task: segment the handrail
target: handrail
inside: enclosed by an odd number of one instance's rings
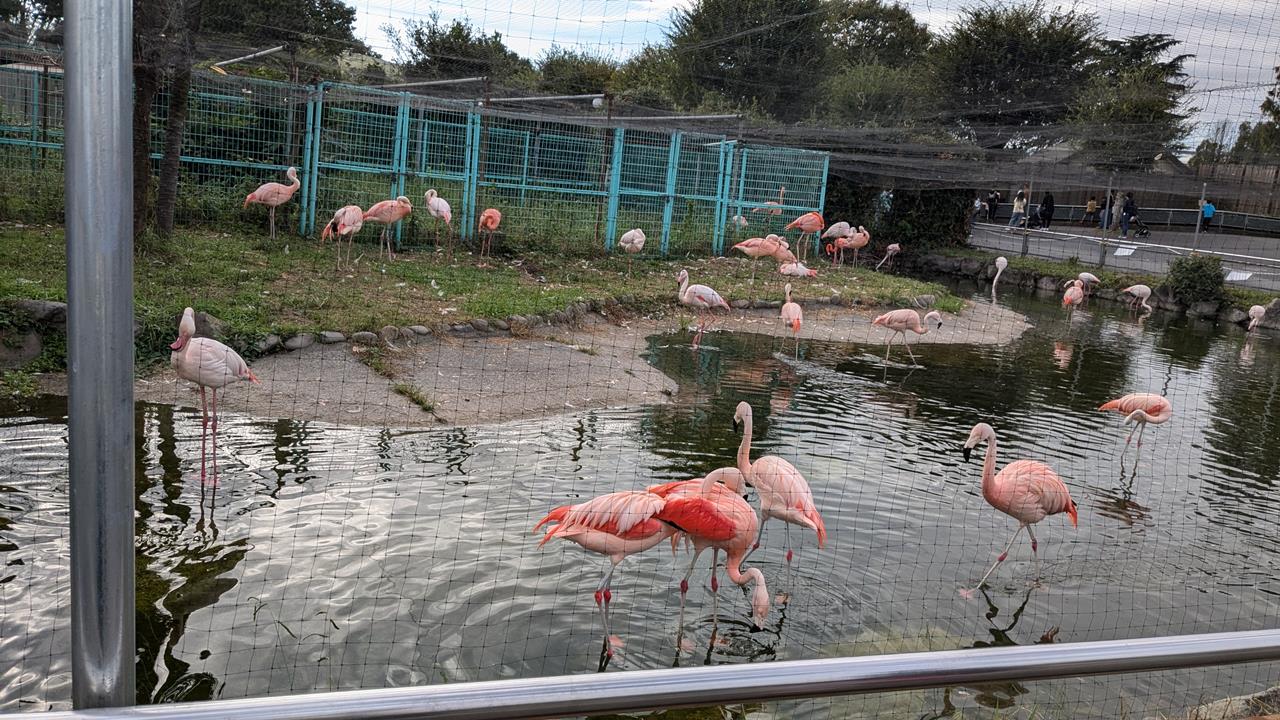
[[[39,720],[444,720],[497,720],[501,718],[551,718],[592,714],[927,688],[1004,681],[1027,681],[1275,660],[1280,659],[1280,630],[1256,630],[1180,636],[976,649],[672,669],[649,670],[408,687],[46,713]],[[33,715],[0,715],[0,720],[29,720]]]

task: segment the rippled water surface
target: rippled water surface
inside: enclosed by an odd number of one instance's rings
[[[1182,319],[1155,316],[1142,323],[1115,307],[1089,307],[1069,324],[1051,301],[1008,297],[1037,327],[1009,347],[936,346],[916,349],[922,368],[880,362],[882,348],[802,343],[796,360],[789,341],[711,333],[694,354],[685,335],[652,337],[649,360],[679,380],[681,392],[666,406],[589,412],[485,427],[432,430],[370,429],[224,415],[217,486],[199,481],[200,419],[189,398],[137,408],[138,693],[141,703],[592,672],[599,667],[599,622],[591,596],[605,561],[564,542],[539,548],[531,527],[549,508],[595,494],[695,476],[731,462],[738,439],[730,420],[739,399],[755,406],[755,448],[790,459],[808,478],[830,534],[829,546],[818,551],[811,533],[790,532],[798,553],[788,582],[781,523],[772,524],[756,557],[778,599],[764,630],[752,630],[743,591],[728,584],[714,614],[704,564],[690,593],[683,643],[676,644],[677,562],[664,545],[622,564],[614,578],[614,631],[624,643],[608,671],[1041,642],[1065,642],[1277,626],[1280,500],[1275,484],[1280,461],[1280,340]],[[0,435],[0,710],[65,707],[70,696],[65,401],[47,397],[4,418]],[[1252,666],[982,687],[734,709],[754,717],[946,716],[959,707],[967,717],[1138,717],[1268,686],[1277,666]],[[1041,581],[1024,541],[972,601],[957,592],[976,581],[1015,528],[1012,520],[987,507],[980,494],[980,460],[963,463],[959,447],[976,421],[991,421],[1001,438],[999,465],[1021,457],[1047,460],[1067,481],[1080,508],[1077,530],[1060,515],[1041,523]],[[1176,405],[1175,421],[1147,432],[1144,447],[1121,458],[1124,434],[1117,416],[1095,412],[1101,401],[1133,391],[1164,392]]]

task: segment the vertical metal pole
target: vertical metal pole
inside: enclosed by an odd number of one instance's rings
[[[38,168],[39,150],[36,145],[39,141],[39,118],[41,111],[40,97],[41,93],[41,74],[32,72],[32,102],[30,107],[31,117],[30,137],[31,143],[31,170],[34,174]]]
[[[135,702],[134,477],[134,365],[132,279],[132,143],[131,124],[132,3],[128,0],[70,0],[66,15],[66,217],[68,304],[69,451],[70,479],[72,697],[75,708],[126,706]]]
[[[830,154],[824,156],[823,168],[818,207],[818,211],[820,215],[824,214],[825,208],[825,198],[827,187],[827,181],[829,169]],[[813,237],[815,258],[821,255],[821,240],[816,232]]]
[[[1111,223],[1112,203],[1112,192],[1114,177],[1114,172],[1109,178],[1108,182],[1104,214],[1102,221],[1102,229],[1098,267],[1100,268],[1105,266],[1105,262],[1107,249],[1107,234]]]
[[[1203,216],[1205,200],[1205,195],[1207,188],[1207,183],[1202,183],[1202,191],[1197,209],[1197,219],[1193,242],[1193,251],[1198,249],[1198,242]]]
[[[530,146],[532,133],[526,130],[524,134],[523,154],[520,187],[520,203],[522,207],[526,204],[526,197],[529,180],[529,172]]]
[[[741,150],[740,159],[737,196],[736,201],[735,214],[739,215],[743,215],[743,203],[745,191],[745,182],[748,154],[748,148],[744,147]]]
[[[409,93],[405,92],[401,94],[396,119],[392,161],[393,171],[391,194],[393,198],[404,195],[406,180],[410,122]],[[402,246],[403,222],[397,222],[395,232],[395,243],[398,251]]]
[[[616,127],[613,131],[613,146],[608,193],[608,202],[605,241],[606,251],[612,252],[617,234],[618,214],[620,198],[620,188],[621,174],[625,145],[625,129]],[[528,144],[526,139],[526,159],[527,157]]]
[[[312,152],[310,173],[311,181],[310,187],[306,189],[308,200],[308,207],[306,211],[308,218],[308,234],[314,234],[316,230],[317,201],[320,182],[320,176],[319,167],[323,149],[323,117],[324,101],[328,83],[322,82],[316,88],[314,137],[312,144]]]
[[[315,110],[314,87],[309,85],[307,99],[306,124],[303,139],[303,155],[302,164],[303,182],[307,189],[303,194],[299,216],[299,227],[298,231],[300,236],[306,236],[308,228],[307,193],[315,180],[310,176],[311,162],[313,124],[315,120]]]
[[[421,127],[419,139],[419,147],[417,169],[418,174],[425,174],[426,170],[428,131],[429,122],[426,108],[421,109]]]
[[[1023,231],[1023,239],[1020,256],[1025,257],[1029,254],[1029,236],[1030,210],[1032,206],[1031,199],[1033,187],[1033,183],[1028,182],[1027,193],[1024,206]]]
[[[680,148],[682,135],[678,130],[671,134],[665,189],[665,196],[661,242],[661,254],[665,257],[668,253],[670,238],[679,163]]]

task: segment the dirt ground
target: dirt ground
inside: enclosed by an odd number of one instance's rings
[[[694,324],[695,318],[687,313],[659,319],[639,318],[617,324],[592,314],[576,327],[543,326],[520,338],[507,335],[428,337],[382,350],[379,374],[361,359],[368,349],[345,343],[312,345],[301,350],[278,353],[252,363],[261,384],[236,383],[220,391],[219,410],[262,417],[380,427],[427,427],[482,424],[601,408],[667,402],[678,390],[675,382],[644,359],[648,336]],[[1030,327],[1023,316],[1002,307],[979,303],[956,315],[944,315],[944,328],[908,338],[913,343],[1005,344]],[[877,311],[814,304],[806,309],[801,339],[870,344],[883,343],[891,333],[870,323]],[[200,399],[194,385],[178,380],[171,370],[163,367],[135,384],[136,400],[198,408]],[[790,336],[774,309],[749,309],[720,314],[710,333],[728,331]],[[65,393],[65,376],[45,376],[41,388],[47,392]]]

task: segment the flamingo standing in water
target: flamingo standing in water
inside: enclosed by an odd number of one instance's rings
[[[487,208],[481,214],[479,220],[478,231],[487,233],[486,238],[482,242],[480,250],[480,256],[481,260],[491,253],[493,235],[500,225],[502,218],[501,212],[494,208]]]
[[[452,260],[453,244],[453,235],[451,223],[452,216],[450,203],[439,196],[435,188],[430,188],[424,194],[424,200],[429,214],[437,220],[442,220],[446,226],[448,255],[449,259]],[[437,248],[439,247],[437,234]]]
[[[780,317],[785,325],[791,328],[796,344],[796,356],[798,359],[798,334],[801,328],[803,320],[803,313],[800,305],[792,301],[791,295],[792,289],[792,285],[788,282],[784,287],[785,301],[781,309]]]
[[[784,227],[784,230],[798,229],[802,232],[797,242],[800,258],[804,259],[807,254],[805,237],[810,234],[815,235],[825,227],[825,222],[820,213],[810,212],[800,216]]]
[[[277,207],[289,202],[300,186],[296,168],[290,166],[286,171],[286,176],[291,182],[287,185],[276,182],[269,182],[261,185],[254,191],[246,196],[242,208],[246,208],[250,204],[262,204],[269,207],[270,239],[274,240],[276,236],[275,225],[275,215]]]
[[[919,335],[923,335],[930,331],[928,325],[936,324],[936,328],[940,329],[943,323],[940,313],[936,311],[929,311],[922,320],[918,312],[912,309],[899,309],[880,315],[872,321],[872,325],[879,325],[892,330],[895,334],[890,336],[886,344],[885,360],[887,364],[892,342],[900,336],[904,345],[907,349],[913,363],[917,362],[905,337],[905,332],[909,330]]]
[[[683,628],[684,609],[688,583],[700,554],[707,549],[723,550],[726,554],[726,572],[730,580],[741,587],[752,583],[752,621],[757,628],[764,627],[770,607],[770,598],[763,573],[757,568],[741,569],[741,564],[756,538],[759,524],[755,511],[741,496],[742,486],[731,487],[716,481],[720,477],[732,485],[737,478],[736,474],[716,472],[700,479],[672,482],[647,488],[649,492],[665,500],[665,505],[655,517],[677,528],[693,542],[694,555],[680,584],[681,604],[679,625]],[[713,571],[712,582],[713,593],[718,588]]]
[[[699,284],[690,285],[688,271],[682,269],[678,275],[677,279],[679,283],[678,298],[681,303],[699,310],[700,323],[698,331],[693,342],[693,348],[696,349],[706,328],[708,314],[716,308],[730,309],[728,303],[713,289],[707,286]]]
[[[797,261],[783,263],[779,268],[779,273],[786,276],[799,277],[816,277],[818,271],[809,268]]]
[[[601,615],[604,632],[604,652],[612,658],[613,650],[609,621],[609,605],[612,599],[611,577],[618,564],[627,557],[650,549],[677,532],[674,528],[655,517],[667,502],[663,498],[647,492],[624,491],[602,495],[576,505],[566,505],[555,508],[534,526],[534,532],[549,522],[554,524],[542,538],[540,546],[557,537],[577,544],[589,551],[606,556],[609,565],[594,592],[594,599]]]
[[[892,243],[885,248],[885,254],[875,268],[878,271],[883,264],[887,261],[889,261],[902,251],[899,243]],[[890,264],[890,268],[892,268],[892,261]]]
[[[1132,296],[1129,306],[1134,309],[1142,308],[1147,312],[1152,312],[1153,308],[1147,302],[1153,292],[1149,286],[1141,284],[1137,284],[1121,290],[1122,294],[1127,294]]]
[[[1249,309],[1248,314],[1250,321],[1247,329],[1251,332],[1257,327],[1264,318],[1266,313],[1266,308],[1261,305],[1254,305]]]
[[[1142,438],[1146,424],[1164,424],[1172,418],[1173,409],[1169,400],[1161,395],[1149,393],[1132,393],[1110,401],[1097,408],[1101,411],[1114,411],[1126,416],[1124,422],[1137,424],[1126,438],[1126,451],[1132,439],[1134,431],[1138,431],[1138,447],[1141,448]]]
[[[393,200],[385,200],[377,203],[369,208],[363,215],[363,220],[376,222],[384,224],[380,239],[379,257],[381,257],[384,244],[389,258],[394,260],[393,240],[390,235],[390,226],[411,214],[413,208],[408,198],[404,196],[400,196]]]
[[[963,455],[966,462],[970,459],[972,449],[983,441],[988,444],[985,456],[982,477],[982,493],[985,500],[993,507],[1019,521],[1019,526],[995,562],[973,589],[961,592],[967,597],[982,586],[998,565],[1006,559],[1009,550],[1019,534],[1026,529],[1030,537],[1033,554],[1038,566],[1037,543],[1032,526],[1046,517],[1065,512],[1072,522],[1073,527],[1077,526],[1077,509],[1064,482],[1049,466],[1038,461],[1018,460],[1009,464],[997,474],[995,470],[997,446],[996,435],[992,427],[985,423],[979,423],[973,427],[963,449]]]
[[[634,228],[622,234],[619,240],[619,244],[628,255],[628,277],[630,277],[632,268],[632,256],[641,252],[643,249],[646,239],[645,233],[639,228]]]
[[[321,238],[322,242],[334,236],[337,250],[337,267],[341,271],[342,261],[341,243],[344,236],[348,242],[347,260],[350,267],[354,236],[362,229],[364,211],[358,205],[347,205],[338,210],[322,232]]]
[[[733,249],[740,251],[753,260],[763,257],[773,257],[778,251],[787,249],[787,245],[783,239],[774,234],[770,234],[763,238],[750,238],[734,245]],[[752,269],[751,283],[754,284],[755,266],[753,262]]]
[[[1079,306],[1084,300],[1083,282],[1079,280],[1074,280],[1067,289],[1064,294],[1062,302],[1063,306],[1068,309],[1068,320],[1073,313],[1075,308]]]
[[[171,353],[170,361],[179,378],[195,383],[200,389],[202,417],[201,460],[201,481],[205,481],[206,473],[205,439],[207,430],[212,436],[214,478],[216,483],[217,471],[216,457],[217,453],[217,391],[236,380],[245,380],[255,384],[261,383],[239,354],[221,342],[208,338],[193,338],[196,328],[193,309],[187,306],[180,321],[178,338],[170,345]],[[205,390],[211,390],[212,400],[211,414]]]
[[[992,294],[992,302],[996,303],[996,287],[1001,275],[1008,265],[1008,261],[1005,257],[1001,256],[995,259],[994,264],[997,270],[992,282],[991,290]]]
[[[782,205],[785,192],[785,186],[779,187],[778,201],[768,201],[762,204],[766,207],[756,207],[751,210],[752,213],[765,213],[772,216],[780,216],[782,212],[781,204]]]
[[[823,520],[815,505],[811,489],[802,475],[791,463],[777,456],[764,455],[753,463],[749,460],[753,427],[751,405],[741,401],[735,409],[734,424],[743,426],[743,435],[736,457],[737,466],[749,485],[755,488],[759,497],[761,517],[759,532],[762,536],[764,524],[771,518],[778,518],[786,523],[788,576],[794,555],[789,540],[789,526],[793,524],[813,530],[817,536],[819,548],[824,548],[827,536]],[[760,540],[758,536],[752,550],[759,546]]]

